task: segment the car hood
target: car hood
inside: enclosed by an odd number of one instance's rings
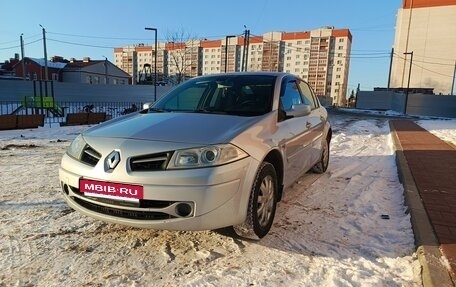
[[[84,132],[84,137],[94,137],[117,138],[158,141],[195,144],[211,144],[226,143],[253,124],[261,120],[264,116],[250,117],[245,117],[228,115],[193,113],[170,113],[149,113],[145,114],[139,113],[101,124]]]

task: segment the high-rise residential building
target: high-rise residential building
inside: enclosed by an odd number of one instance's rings
[[[456,0],[403,0],[402,5],[397,14],[394,47],[394,55],[392,63],[390,87],[395,88],[433,88],[435,94],[451,94],[456,64]]]
[[[331,97],[332,102],[337,105],[341,106],[345,105],[346,100],[352,36],[348,29],[334,29],[333,26],[304,32],[290,32],[282,34],[282,41],[285,43],[283,60],[284,64],[283,71],[298,75],[308,82],[312,87],[317,95],[322,96]]]
[[[219,73],[221,72],[221,60],[222,56],[221,55],[222,51],[221,40],[208,41],[208,40],[201,41],[202,55],[202,74],[205,75]]]
[[[253,71],[266,71],[287,72],[295,74],[308,81],[318,96],[326,97],[328,101],[340,106],[345,105],[347,90],[349,63],[351,49],[352,35],[348,29],[335,29],[330,27],[301,32],[269,32],[262,35],[249,35],[247,47],[244,37],[228,36],[219,40],[191,40],[184,43],[169,42],[165,44],[161,44],[157,55],[164,55],[158,60],[159,70],[166,77],[176,77],[179,82],[184,79],[203,75],[226,72]],[[121,65],[126,62],[128,70],[124,69],[128,73],[134,72],[139,73],[142,64],[153,63],[152,50],[150,46],[115,48],[116,65],[123,69]],[[129,63],[134,60],[137,66],[136,70],[132,68]]]
[[[154,46],[148,46],[143,44],[139,44],[114,49],[114,64],[132,76],[132,80],[134,84],[152,80],[152,76],[155,71],[155,55]],[[159,81],[168,76],[168,64],[167,62],[168,58],[167,51],[164,43],[157,43],[157,63],[156,67]]]

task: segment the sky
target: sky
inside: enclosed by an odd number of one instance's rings
[[[261,35],[267,32],[276,31],[294,32],[299,31],[307,31],[333,25],[335,29],[350,29],[353,37],[348,86],[349,91],[356,89],[359,83],[362,90],[371,90],[375,87],[385,87],[387,83],[390,59],[389,55],[394,42],[394,32],[397,11],[402,4],[401,0],[372,1],[360,0],[341,0],[309,1],[295,0],[283,1],[261,0],[233,0],[229,1],[207,0],[183,1],[161,1],[139,0],[124,1],[112,0],[83,0],[73,1],[45,0],[39,1],[13,0],[1,0],[0,5],[0,62],[13,58],[15,53],[20,54],[20,35],[23,33],[25,56],[37,58],[44,58],[41,24],[46,30],[47,57],[57,56],[80,59],[84,57],[113,60],[113,48],[142,43],[151,45],[154,41],[153,31],[145,31],[145,27],[158,28],[158,41],[165,42],[170,35],[182,30],[196,38],[205,38],[211,40],[222,39],[227,35],[242,35],[246,25],[252,35]]]

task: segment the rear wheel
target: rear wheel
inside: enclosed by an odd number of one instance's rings
[[[275,213],[278,195],[278,190],[277,177],[275,169],[270,163],[264,161],[261,165],[257,173],[250,195],[246,219],[244,223],[234,226],[235,232],[240,236],[252,239],[259,239],[265,236],[269,231],[272,225]]]
[[[324,141],[322,145],[322,151],[320,161],[315,164],[312,169],[313,172],[316,173],[320,174],[325,172],[327,170],[329,163],[329,144],[328,140],[324,140]]]

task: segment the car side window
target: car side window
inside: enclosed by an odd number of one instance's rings
[[[303,81],[299,81],[299,87],[304,98],[304,102],[312,107],[311,108],[311,109],[315,109],[317,106],[317,105],[313,96],[312,90],[311,89],[307,83]]]
[[[282,106],[285,111],[290,110],[294,104],[299,104],[303,103],[303,98],[302,98],[298,87],[296,81],[291,81],[286,84],[285,89],[281,97],[281,102]]]

